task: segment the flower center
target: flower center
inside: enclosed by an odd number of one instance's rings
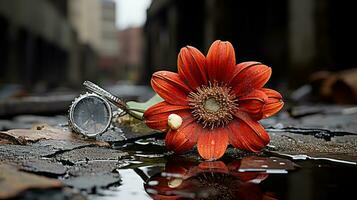
[[[226,200],[238,199],[237,193],[241,185],[241,181],[236,177],[233,176],[229,174],[220,173],[214,172],[216,173],[208,172],[204,172],[199,174],[192,178],[198,180],[198,189],[203,189],[201,190],[205,192],[200,195],[204,196],[204,198],[198,198],[201,199],[210,199],[214,200],[218,199],[222,200]]]
[[[227,125],[233,118],[233,114],[237,109],[237,103],[236,96],[232,93],[231,88],[224,85],[223,86],[216,83],[212,84],[211,83],[207,86],[202,86],[198,88],[196,92],[191,92],[188,97],[189,105],[192,111],[192,113],[197,122],[201,123],[204,128],[209,127],[212,129],[216,127],[223,126]]]
[[[207,112],[217,112],[220,108],[220,106],[218,102],[213,98],[211,98],[207,99],[204,103],[204,108],[205,108]]]

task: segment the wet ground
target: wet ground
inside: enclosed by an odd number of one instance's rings
[[[357,109],[353,106],[343,106],[316,105],[296,107],[262,122],[270,134],[271,142],[263,152],[254,154],[239,151],[230,147],[223,158],[215,162],[205,162],[198,157],[196,149],[181,156],[175,155],[165,149],[161,134],[153,132],[141,132],[129,127],[112,128],[108,132],[94,140],[85,139],[69,131],[66,116],[35,116],[23,115],[0,121],[1,130],[0,135],[0,199],[15,198],[26,199],[180,199],[347,199],[355,194],[353,180],[357,179]]]

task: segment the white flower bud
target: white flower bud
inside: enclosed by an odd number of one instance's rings
[[[173,130],[177,130],[182,124],[182,119],[179,115],[175,114],[170,114],[168,117],[168,126]]]

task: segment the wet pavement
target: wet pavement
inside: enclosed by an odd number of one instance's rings
[[[94,140],[81,137],[68,129],[66,116],[40,116],[22,115],[6,120],[0,120],[0,169],[0,199],[14,198],[29,199],[53,198],[58,199],[160,199],[170,198],[195,199],[327,199],[342,198],[353,192],[347,180],[356,178],[357,166],[357,109],[353,106],[312,106],[295,107],[276,116],[262,121],[271,136],[271,143],[260,154],[254,154],[240,151],[229,147],[224,157],[216,162],[205,162],[198,157],[197,149],[178,157],[165,149],[162,134],[138,128],[139,124],[119,124]]]

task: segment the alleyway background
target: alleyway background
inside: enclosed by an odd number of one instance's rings
[[[357,101],[356,70],[338,73],[343,70],[355,68],[353,48],[357,45],[356,30],[354,20],[354,7],[352,3],[333,0],[262,0],[244,1],[226,0],[222,1],[214,0],[137,0],[133,1],[119,0],[115,1],[109,0],[5,0],[0,2],[0,101],[10,101],[14,98],[32,95],[47,96],[51,94],[71,94],[80,92],[83,80],[90,80],[111,89],[116,95],[131,96],[138,94],[129,88],[119,90],[122,86],[149,85],[151,74],[162,69],[176,71],[177,63],[177,55],[180,49],[186,45],[192,45],[206,53],[211,43],[217,39],[230,41],[236,49],[237,62],[256,60],[273,67],[273,76],[268,86],[285,92],[285,96],[297,102],[314,100],[336,103],[353,103]]]

